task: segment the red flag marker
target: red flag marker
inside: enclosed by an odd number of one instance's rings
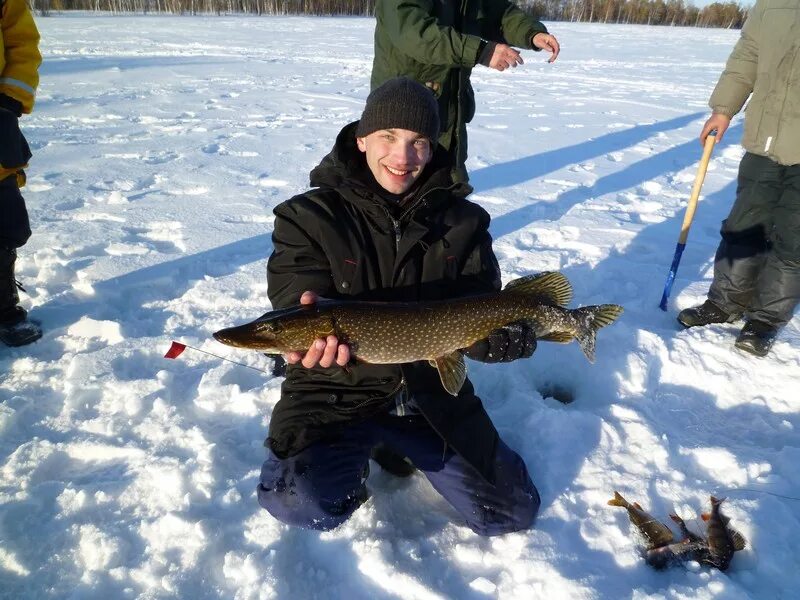
[[[186,349],[186,345],[172,340],[171,346],[164,356],[164,358],[175,359]]]

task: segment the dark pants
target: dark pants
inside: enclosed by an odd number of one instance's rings
[[[29,219],[25,203],[17,183],[16,177],[12,175],[0,181],[0,247],[14,249],[23,246],[27,241],[31,234]]]
[[[520,456],[499,440],[495,461],[496,483],[488,484],[464,459],[445,447],[443,441],[421,416],[401,417],[386,415],[350,426],[339,438],[314,444],[295,456],[281,461],[271,453],[262,468],[261,481],[257,490],[259,503],[276,518],[287,524],[318,530],[330,530],[345,522],[367,498],[365,482],[371,448],[382,442],[402,455],[407,456],[428,479],[432,485],[455,509],[473,531],[480,535],[489,536],[527,529],[533,525],[540,503],[539,495]]]
[[[800,298],[800,165],[784,166],[762,156],[746,153],[740,164],[736,200],[721,229],[722,238],[715,257],[714,278],[708,294],[708,298],[728,313],[744,313],[748,320],[758,320],[777,327],[785,325],[791,318]]]

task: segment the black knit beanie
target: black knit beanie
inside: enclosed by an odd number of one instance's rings
[[[370,93],[356,131],[356,137],[364,137],[375,131],[394,128],[404,129],[425,135],[435,144],[438,138],[440,124],[437,100],[428,88],[406,77],[397,77],[387,81]]]

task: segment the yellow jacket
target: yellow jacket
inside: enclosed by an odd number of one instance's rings
[[[35,93],[39,80],[38,69],[42,59],[38,47],[40,37],[33,18],[25,0],[0,0],[1,7],[0,12],[0,91],[22,103],[24,113],[30,113],[33,109]]]
[[[25,0],[0,0],[0,92],[19,101],[22,105],[22,112],[29,113],[33,110],[35,92],[39,82],[38,69],[42,59],[38,47],[40,37],[32,15]],[[24,175],[20,169],[16,168],[7,169],[0,166],[0,181],[15,173],[20,186],[24,183]]]

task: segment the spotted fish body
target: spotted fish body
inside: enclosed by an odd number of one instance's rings
[[[420,303],[392,303],[324,300],[309,306],[301,306],[270,312],[250,323],[216,332],[214,336],[218,341],[234,347],[248,348],[270,353],[305,352],[316,338],[332,335],[350,346],[351,352],[358,360],[375,364],[395,364],[427,360],[437,367],[445,390],[456,396],[463,384],[466,374],[463,357],[458,350],[485,338],[494,330],[515,322],[525,321],[535,329],[537,339],[565,343],[577,338],[589,361],[594,360],[596,330],[614,321],[622,312],[622,307],[613,304],[569,309],[565,308],[572,295],[571,285],[561,273],[546,272],[512,281],[502,291],[477,296]]]

